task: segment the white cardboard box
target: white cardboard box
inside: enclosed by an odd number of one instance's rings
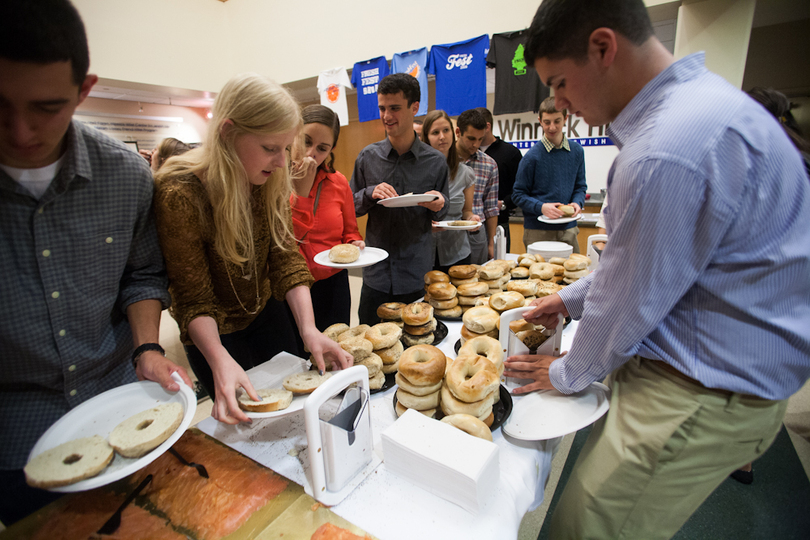
[[[409,409],[392,425],[381,434],[385,467],[391,472],[410,481],[426,490],[462,507],[473,514],[478,514],[489,496],[497,490],[499,479],[499,449],[496,444],[470,435],[446,424]]]

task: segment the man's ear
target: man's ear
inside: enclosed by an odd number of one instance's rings
[[[81,104],[88,96],[93,87],[98,81],[98,76],[93,74],[88,74],[83,82],[80,87],[79,92],[78,104]]]
[[[612,29],[602,27],[594,30],[590,35],[588,44],[589,52],[589,56],[598,60],[599,64],[605,67],[609,67],[614,62],[618,46],[616,33]]]
[[[420,102],[418,101],[414,101],[411,105],[411,109],[413,113],[413,114],[415,118],[417,111],[418,113]]]

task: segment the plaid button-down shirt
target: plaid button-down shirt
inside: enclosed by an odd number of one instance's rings
[[[17,469],[23,466],[30,450],[45,430],[73,407],[108,389],[137,380],[129,358],[133,349],[131,331],[125,315],[128,305],[145,299],[157,299],[168,306],[167,281],[152,212],[153,179],[145,160],[116,141],[74,120],[67,134],[67,151],[60,171],[39,200],[0,169],[0,303],[4,308],[0,314],[0,441],[0,469]]]
[[[499,215],[498,201],[499,181],[499,173],[496,161],[480,150],[476,150],[478,151],[465,161],[465,164],[472,168],[476,178],[473,203],[473,213],[480,216],[484,219]]]

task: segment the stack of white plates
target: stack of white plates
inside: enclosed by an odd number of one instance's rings
[[[527,253],[535,255],[540,255],[545,258],[546,261],[553,257],[567,258],[573,253],[573,247],[567,243],[551,241],[543,241],[530,244],[527,248]]]
[[[396,422],[381,434],[385,465],[388,470],[441,497],[475,514],[483,507],[487,497],[496,491],[499,480],[498,446],[491,442],[467,434],[449,425],[430,418],[409,408]]]

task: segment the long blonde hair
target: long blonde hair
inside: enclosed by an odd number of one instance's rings
[[[156,176],[157,183],[166,178],[194,174],[202,181],[212,207],[215,230],[215,248],[222,258],[234,264],[240,265],[255,259],[251,205],[251,188],[245,170],[236,153],[234,142],[239,134],[275,135],[302,128],[302,119],[298,104],[288,91],[276,83],[260,75],[248,73],[235,76],[225,85],[217,97],[212,109],[212,117],[203,146],[168,160]],[[277,169],[267,181],[264,204],[269,221],[273,244],[282,249],[295,249],[296,244],[290,222],[290,195],[292,191],[288,155],[287,166]],[[229,119],[233,125],[231,129],[221,129]]]

